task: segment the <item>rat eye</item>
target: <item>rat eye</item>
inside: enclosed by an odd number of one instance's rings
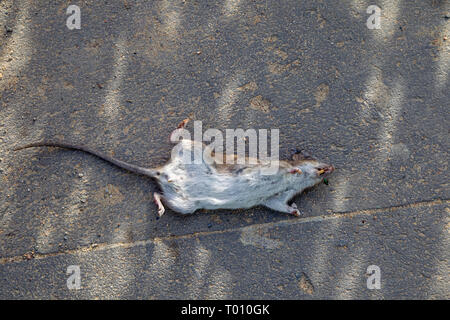
[[[317,170],[318,175],[323,175],[325,173],[330,173],[334,171],[334,167],[331,165],[327,165],[329,166],[325,166],[316,168]]]

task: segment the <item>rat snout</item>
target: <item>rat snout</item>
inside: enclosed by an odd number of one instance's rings
[[[316,168],[317,170],[317,175],[323,177],[332,173],[334,170],[335,169],[333,165],[322,164]]]

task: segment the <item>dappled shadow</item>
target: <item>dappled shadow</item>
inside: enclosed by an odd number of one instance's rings
[[[442,212],[447,203],[403,210],[402,206],[448,198],[448,107],[448,17],[449,8],[441,1],[377,1],[382,10],[382,30],[369,30],[366,26],[368,1],[347,1],[338,5],[313,1],[227,1],[216,3],[205,1],[118,2],[111,5],[88,0],[81,3],[82,29],[69,31],[65,26],[67,4],[47,4],[45,9],[24,0],[1,3],[0,94],[1,183],[0,208],[0,257],[19,257],[28,252],[42,258],[18,263],[17,272],[6,262],[0,266],[3,281],[0,296],[116,298],[328,298],[437,297],[447,288],[440,276],[445,273],[449,238],[443,226],[449,224]],[[179,121],[187,117],[203,121],[203,128],[280,129],[280,154],[286,158],[291,147],[301,147],[338,168],[328,186],[322,185],[295,199],[305,214],[305,222],[260,207],[248,210],[204,212],[185,217],[170,211],[157,221],[151,194],[157,187],[151,180],[127,173],[97,159],[78,152],[35,148],[13,154],[11,147],[22,143],[53,137],[94,147],[125,161],[151,167],[163,164],[171,152],[167,137]],[[394,278],[410,277],[422,291],[403,281],[399,290],[393,284],[378,292],[365,290],[365,269],[372,264],[394,268],[398,261],[403,274],[387,273]],[[70,264],[79,264],[85,276],[82,291],[72,293],[65,289],[65,267]],[[56,275],[43,280],[34,275],[35,291],[19,280],[20,269],[30,263],[36,271],[50,268]],[[426,263],[416,256],[422,233],[432,237],[427,243]],[[363,210],[394,207],[398,211],[368,213]],[[379,213],[381,222],[364,223]],[[257,97],[265,103],[264,108],[251,102]],[[363,243],[362,235],[371,239],[373,246]],[[40,282],[59,283],[50,288]],[[14,286],[23,290],[9,291]]]

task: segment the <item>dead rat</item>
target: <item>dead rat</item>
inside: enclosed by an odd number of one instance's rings
[[[153,196],[158,208],[158,215],[162,216],[165,211],[163,203],[173,210],[183,214],[188,214],[200,209],[232,209],[249,208],[260,205],[265,206],[276,211],[287,213],[297,216],[301,215],[295,203],[288,204],[289,200],[304,190],[317,184],[334,171],[334,167],[319,161],[303,151],[295,150],[291,160],[280,161],[276,174],[266,175],[261,172],[268,164],[256,159],[254,163],[246,159],[245,164],[220,164],[210,159],[202,159],[201,164],[185,163],[182,152],[189,152],[191,156],[199,152],[203,153],[205,145],[201,142],[184,139],[177,143],[177,152],[172,152],[172,157],[164,166],[153,168],[145,168],[124,162],[86,147],[63,142],[51,142],[45,141],[28,144],[14,149],[19,150],[32,147],[57,147],[87,152],[126,170],[153,178],[157,181],[162,193],[155,192]],[[183,128],[188,123],[188,118],[179,124],[178,129]]]

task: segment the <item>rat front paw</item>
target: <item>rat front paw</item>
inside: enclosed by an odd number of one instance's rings
[[[293,209],[290,213],[291,214],[297,217],[300,217],[302,214],[301,213],[298,209],[294,208]]]
[[[289,172],[289,173],[294,174],[302,174],[302,171],[300,169],[296,168],[295,169],[291,169]]]

